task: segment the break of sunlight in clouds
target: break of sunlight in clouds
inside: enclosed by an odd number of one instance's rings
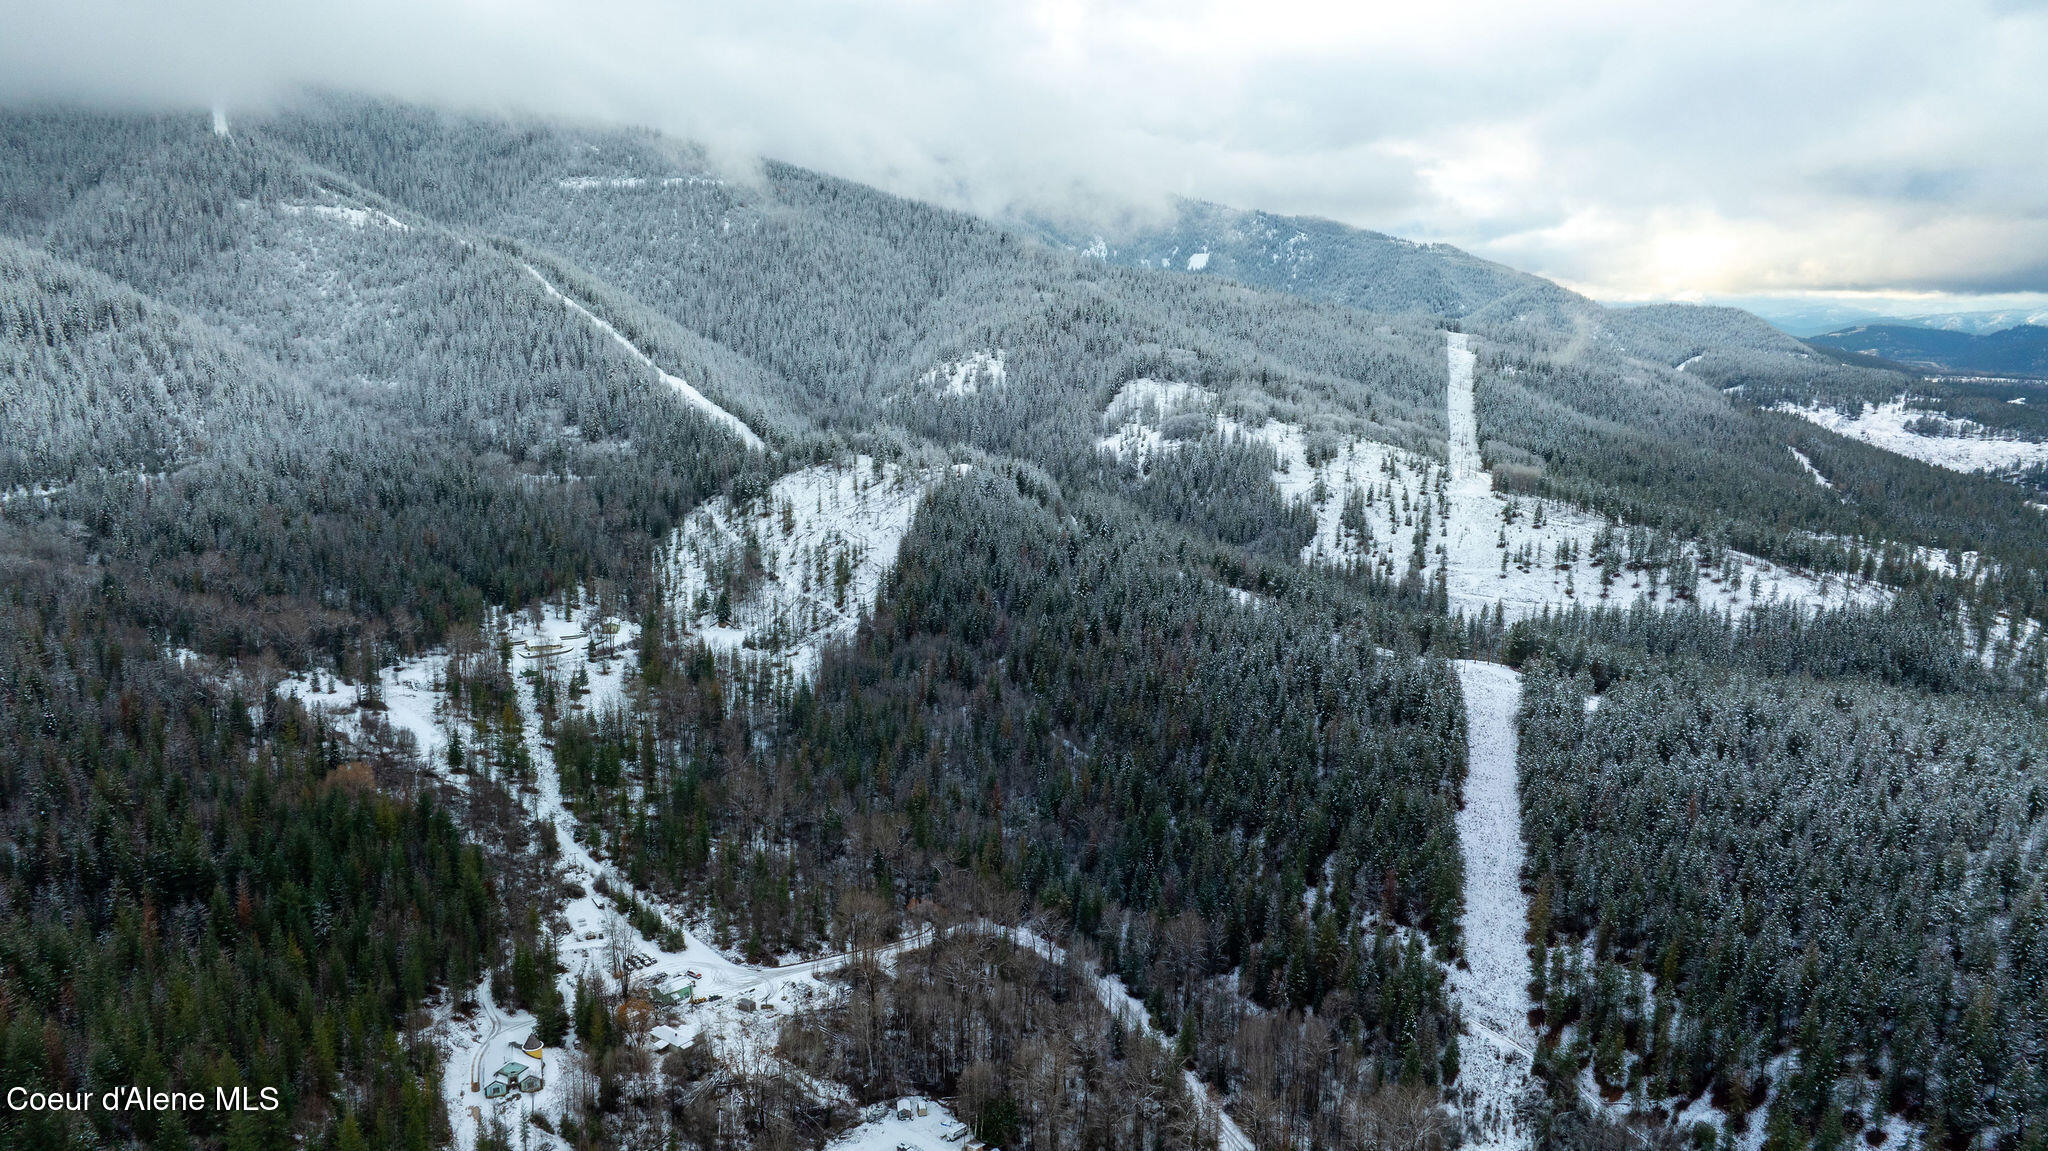
[[[1444,240],[1610,299],[1830,293],[1922,298],[2048,293],[2048,6],[2027,2],[1620,3],[1465,0],[1433,4],[1052,0],[1042,3],[790,0],[751,4],[627,0],[374,0],[318,5],[229,0],[76,0],[58,5],[0,0],[0,97],[258,109],[313,84],[475,109],[641,122],[703,141],[723,156],[769,154],[917,196],[991,213],[1020,210],[1087,218],[1159,208],[1171,194],[1322,216],[1426,240]]]

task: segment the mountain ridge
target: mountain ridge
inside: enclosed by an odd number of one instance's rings
[[[1959,373],[2048,377],[2048,326],[2028,322],[1985,333],[1887,323],[1859,324],[1811,338],[1807,342],[1844,351],[1873,356],[1922,369]]]

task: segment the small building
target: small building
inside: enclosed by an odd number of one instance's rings
[[[521,1077],[518,1085],[521,1091],[531,1094],[536,1093],[542,1090],[544,1083],[540,1075],[528,1074]]]
[[[538,1060],[544,1058],[544,1046],[538,1034],[534,1032],[529,1034],[521,1043],[520,1048],[524,1054],[531,1058]]]

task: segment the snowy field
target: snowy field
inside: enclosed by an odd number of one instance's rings
[[[714,423],[727,429],[749,448],[762,449],[764,444],[760,436],[740,418],[719,405],[688,382],[663,370],[650,357],[607,322],[590,311],[580,303],[564,294],[531,265],[522,262],[522,266],[545,290],[550,296],[609,336],[634,358],[656,374],[658,379],[678,393],[688,404],[708,416]]]
[[[814,676],[824,646],[853,633],[863,612],[870,610],[922,498],[936,477],[858,456],[849,464],[818,465],[779,478],[766,497],[737,508],[721,496],[694,511],[674,534],[661,563],[675,618],[714,650],[759,655],[782,664],[797,680]]]
[[[1598,545],[1604,537],[1624,549],[1630,530],[1565,503],[1496,494],[1481,461],[1474,410],[1473,355],[1462,333],[1447,334],[1450,463],[1364,438],[1342,441],[1330,457],[1310,464],[1310,432],[1297,424],[1273,420],[1251,428],[1216,410],[1216,394],[1189,383],[1138,379],[1123,386],[1105,412],[1100,448],[1137,464],[1209,431],[1264,441],[1278,456],[1273,480],[1284,498],[1308,503],[1316,515],[1317,532],[1301,553],[1303,563],[1366,567],[1389,579],[1400,579],[1413,567],[1425,581],[1442,571],[1453,610],[1472,613],[1499,608],[1509,621],[1576,604],[1627,606],[1640,599],[1668,607],[1686,598],[1665,578],[1624,567],[1604,586]],[[1736,551],[1704,560],[1697,545],[1666,539],[1666,567],[1697,570],[1691,600],[1714,610],[1782,600],[1810,606],[1879,605],[1889,597],[1886,589],[1858,578],[1814,577]]]
[[[2048,463],[2048,443],[2000,437],[1986,426],[1967,420],[1938,417],[1950,434],[1930,435],[1908,429],[1908,424],[1931,413],[1907,408],[1903,397],[1883,405],[1866,406],[1854,415],[1830,408],[1777,405],[1776,410],[1801,417],[1828,430],[1931,465],[1965,473],[2006,472]]]

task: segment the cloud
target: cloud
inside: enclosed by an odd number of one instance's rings
[[[323,5],[217,0],[76,0],[56,5],[0,0],[0,100],[68,99],[127,105],[258,108],[315,85],[475,109],[645,123],[731,153],[766,154],[980,212],[1141,209],[1176,194],[1305,214],[1463,246],[1610,298],[1811,291],[2048,292],[2048,10],[2037,4],[1887,0],[1649,5],[1606,0],[1339,5],[1302,0],[1216,1],[778,0],[747,4],[618,0],[371,0]]]

